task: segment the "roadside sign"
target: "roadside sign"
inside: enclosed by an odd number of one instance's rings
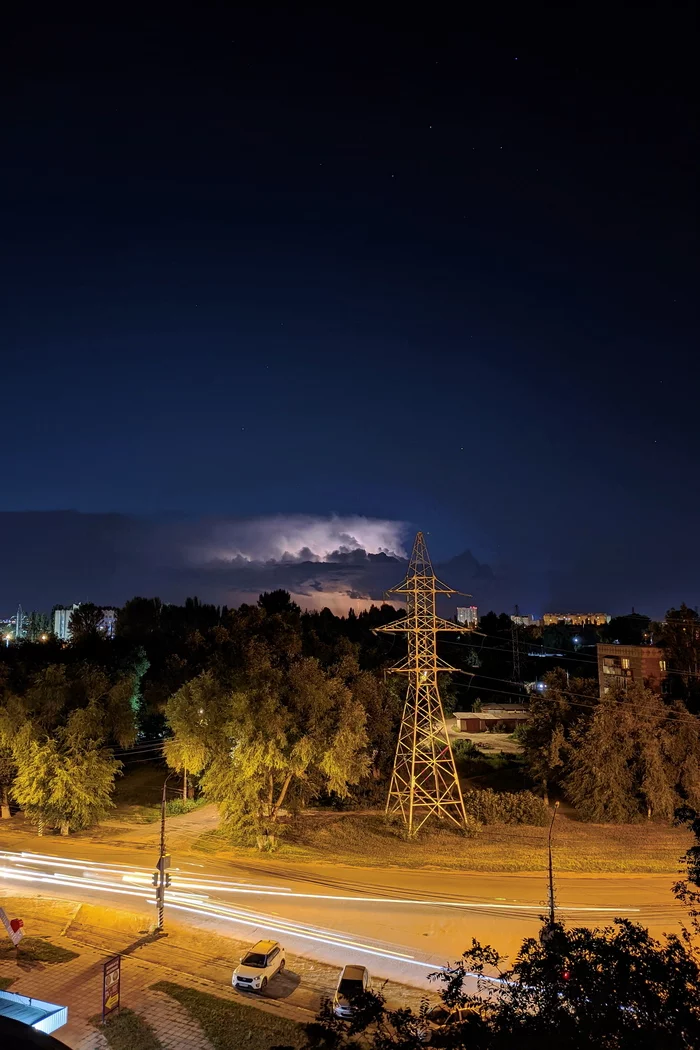
[[[119,1009],[120,1003],[120,972],[121,956],[115,956],[104,963],[103,970],[103,990],[102,1021],[115,1011]]]
[[[161,870],[165,871],[169,869],[171,865],[171,854],[166,853],[160,858],[159,858],[156,864],[156,870],[160,872]]]
[[[10,938],[16,947],[24,935],[23,930],[24,922],[20,919],[8,919],[7,915],[4,909],[0,908],[0,918]]]

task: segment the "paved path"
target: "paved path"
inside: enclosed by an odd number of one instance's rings
[[[108,1044],[103,1034],[91,1023],[91,1019],[100,1015],[104,961],[109,956],[104,952],[89,948],[68,938],[54,938],[55,942],[80,953],[78,957],[63,963],[25,963],[9,960],[0,962],[0,975],[12,977],[11,991],[30,996],[40,996],[48,1001],[69,1006],[68,1023],[56,1033],[58,1038],[76,1050],[106,1050]],[[202,983],[153,964],[146,966],[136,959],[122,957],[121,999],[123,1004],[144,1018],[151,1026],[166,1050],[211,1050],[211,1046],[198,1024],[177,1001],[164,993],[151,989],[150,985],[161,979],[176,979],[178,984],[196,986]],[[215,989],[223,998],[232,995],[227,988]]]

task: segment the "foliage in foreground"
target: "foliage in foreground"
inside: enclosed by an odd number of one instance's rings
[[[609,1050],[654,1050],[663,1045],[691,1049],[700,1045],[700,968],[692,950],[674,935],[659,943],[638,925],[627,920],[620,920],[600,931],[583,928],[545,927],[548,937],[524,940],[513,966],[504,968],[496,950],[475,941],[455,967],[430,976],[442,983],[441,998],[447,1008],[472,1008],[466,1020],[432,1032],[431,1043],[455,1050],[540,1050],[551,1045],[566,1050],[582,1050],[593,1046]],[[316,1023],[307,1026],[308,1050],[323,1050],[356,1045],[357,1036],[375,1050],[421,1050],[431,1029],[424,1008],[416,1013],[409,1009],[389,1010],[382,994],[368,993],[357,1000],[357,1013],[351,1023],[334,1018],[330,1005],[326,1002]],[[480,994],[464,990],[465,978]]]
[[[558,923],[543,925],[539,939],[525,939],[512,966],[506,968],[496,949],[475,942],[455,966],[430,976],[442,985],[440,995],[446,1009],[468,1009],[459,1022],[432,1031],[425,1003],[417,1014],[409,1009],[389,1010],[382,994],[366,993],[356,998],[356,1013],[350,1022],[337,1019],[326,1001],[316,1022],[307,1026],[307,1050],[324,1050],[364,1046],[377,1050],[420,1050],[427,1042],[451,1050],[536,1050],[551,1046],[563,1050],[656,1050],[664,1046],[688,1050],[700,1046],[700,892],[700,815],[688,809],[677,812],[677,822],[689,824],[697,842],[686,854],[687,879],[675,886],[676,897],[688,908],[692,930],[682,924],[681,933],[656,940],[640,925],[621,918],[603,929],[567,928]]]

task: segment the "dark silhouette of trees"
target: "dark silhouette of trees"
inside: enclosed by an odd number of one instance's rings
[[[669,819],[682,801],[700,805],[699,780],[696,770],[700,757],[700,725],[679,701],[671,707],[659,696],[639,685],[625,690],[612,690],[598,701],[589,721],[578,725],[570,739],[570,762],[565,784],[567,795],[583,818],[597,822],[627,823],[643,818],[659,817]]]
[[[69,621],[70,639],[72,643],[80,643],[97,637],[103,623],[103,609],[91,603],[82,603],[73,610]]]
[[[700,616],[697,611],[682,603],[679,609],[673,608],[667,611],[664,623],[655,626],[655,642],[665,648],[668,673],[668,689],[671,696],[682,699],[693,713],[700,712]]]
[[[603,641],[609,643],[617,642],[623,645],[642,645],[650,636],[651,622],[650,617],[633,611],[628,614],[612,617],[608,624],[601,628],[601,636]]]
[[[565,671],[558,669],[544,676],[545,689],[532,695],[529,700],[530,718],[521,732],[524,758],[530,777],[541,789],[545,803],[549,803],[549,791],[553,785],[561,785],[568,766],[570,737],[573,729],[588,719],[596,698],[596,686],[588,679],[568,679]],[[582,698],[590,707],[582,706]]]

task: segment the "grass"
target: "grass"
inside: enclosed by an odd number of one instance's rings
[[[133,824],[145,824],[152,823],[160,819],[163,782],[167,774],[166,768],[162,763],[144,764],[147,768],[137,766],[127,767],[123,776],[117,779],[114,794],[115,808],[108,818],[112,821],[123,822]],[[166,811],[168,816],[179,815],[197,808],[205,803],[205,799],[184,801],[179,798],[171,798],[167,804]],[[176,780],[170,784],[177,784]]]
[[[155,990],[162,991],[178,1001],[199,1024],[215,1050],[237,1050],[244,1046],[249,1050],[268,1050],[270,1046],[280,1045],[300,1047],[305,1043],[304,1031],[298,1023],[232,1000],[226,1000],[204,992],[163,980],[151,987]]]
[[[482,750],[470,741],[459,739],[453,745],[458,769],[465,786],[480,789],[491,788],[496,791],[518,792],[531,786],[526,777],[523,757],[517,752],[489,751]]]
[[[11,977],[0,977],[0,990],[4,991],[8,989],[13,983],[15,979]]]
[[[368,867],[422,867],[470,871],[507,872],[537,872],[545,869],[547,828],[524,825],[491,825],[481,828],[472,839],[446,829],[423,831],[416,841],[407,841],[378,814],[336,813],[308,814],[290,829],[278,853],[279,857],[314,863],[335,863]],[[686,830],[655,823],[628,825],[596,825],[579,822],[559,813],[553,839],[555,865],[558,872],[676,874],[679,869],[679,859],[691,843],[691,837]],[[197,840],[195,847],[205,853],[234,852],[224,831],[208,831]],[[235,847],[235,854],[260,857],[258,850]]]
[[[19,947],[19,957],[24,960],[54,964],[66,962],[78,957],[78,953],[57,945],[46,939],[38,937],[25,937],[21,941]],[[0,960],[15,960],[17,956],[17,951],[10,941],[6,943],[0,941]]]
[[[163,1050],[163,1045],[149,1024],[139,1015],[127,1008],[122,1007],[117,1014],[107,1018],[103,1026],[99,1014],[91,1019],[91,1023],[96,1026],[105,1037],[110,1047],[114,1050]]]

